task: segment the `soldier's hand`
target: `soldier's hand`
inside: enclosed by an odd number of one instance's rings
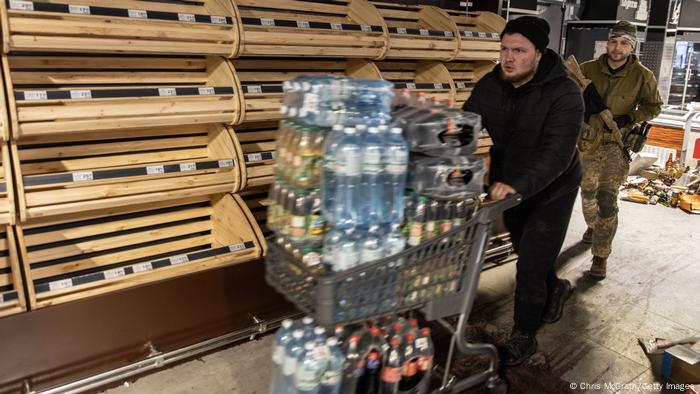
[[[504,183],[496,182],[491,186],[489,191],[489,195],[492,200],[498,201],[503,199],[510,194],[515,194],[517,191],[510,186]]]
[[[630,124],[632,120],[630,116],[625,114],[626,115],[620,115],[613,118],[614,122],[617,124],[619,130]]]

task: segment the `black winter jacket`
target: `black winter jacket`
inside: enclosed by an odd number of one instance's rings
[[[527,199],[533,198],[545,202],[577,189],[581,180],[581,169],[576,146],[583,120],[584,106],[579,86],[569,78],[560,56],[548,48],[543,55],[534,79],[517,88],[500,78],[500,64],[477,83],[463,109],[480,114],[484,126],[488,131],[494,143],[491,149],[490,181],[507,183]]]

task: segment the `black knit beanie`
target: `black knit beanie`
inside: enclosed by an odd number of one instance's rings
[[[516,19],[511,20],[506,24],[505,28],[501,34],[501,40],[505,34],[520,33],[533,43],[536,48],[541,52],[544,52],[549,42],[550,27],[547,21],[541,18],[533,16],[523,16]]]

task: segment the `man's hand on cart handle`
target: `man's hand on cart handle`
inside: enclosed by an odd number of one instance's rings
[[[491,200],[496,201],[502,200],[508,196],[508,195],[517,193],[515,189],[508,185],[500,182],[495,182],[490,188],[489,192],[489,196]]]

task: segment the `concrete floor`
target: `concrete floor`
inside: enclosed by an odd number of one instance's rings
[[[516,388],[510,392],[566,392],[615,393],[604,384],[625,385],[619,392],[656,392],[642,389],[644,383],[651,384],[658,381],[654,366],[639,345],[636,338],[657,337],[673,339],[700,335],[700,260],[698,256],[700,245],[700,216],[660,206],[646,206],[620,200],[620,224],[613,254],[609,260],[608,276],[602,283],[589,280],[586,275],[591,258],[589,249],[578,242],[585,229],[579,201],[576,206],[559,263],[561,276],[572,281],[576,290],[566,306],[562,320],[555,324],[543,327],[538,334],[539,350],[523,367],[566,382],[556,390]],[[266,393],[269,379],[271,336],[261,340],[236,346],[146,377],[106,392],[110,394],[171,393]],[[484,272],[481,279],[476,307],[471,319],[473,324],[494,338],[505,338],[512,324],[512,316],[515,264],[510,263]],[[574,384],[578,385],[574,391],[565,388]]]

